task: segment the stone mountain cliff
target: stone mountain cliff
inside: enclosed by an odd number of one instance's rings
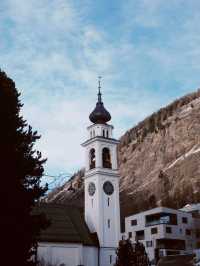
[[[185,96],[175,101],[171,104],[148,117],[136,126],[126,132],[120,139],[120,143],[118,147],[118,155],[120,175],[120,192],[121,210],[122,216],[125,216],[160,205],[177,208],[181,207],[187,203],[200,202],[200,89],[196,92]],[[67,182],[61,187],[55,189],[47,196],[46,201],[53,202],[72,203],[82,207],[84,202],[83,184],[84,170],[80,170]]]

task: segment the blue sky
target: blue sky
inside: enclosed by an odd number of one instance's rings
[[[200,87],[200,0],[128,0],[124,1],[88,0],[43,0],[39,1],[29,0],[1,0],[0,13],[0,66],[9,76],[15,80],[17,87],[22,94],[21,98],[24,106],[22,111],[23,115],[34,128],[43,136],[36,146],[48,160],[46,167],[46,172],[52,174],[58,174],[62,172],[68,172],[72,173],[84,165],[84,152],[80,144],[86,137],[86,127],[89,123],[88,116],[94,107],[96,101],[97,85],[97,79],[99,75],[103,76],[102,86],[104,103],[113,116],[112,122],[115,127],[115,136],[119,137],[128,129],[147,116],[173,100]]]

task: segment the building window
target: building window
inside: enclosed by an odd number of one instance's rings
[[[160,213],[156,213],[145,216],[146,224],[146,226],[154,226],[158,224],[164,224],[173,225],[177,225],[177,216],[176,214],[161,212]]]
[[[146,247],[152,247],[153,245],[153,241],[146,241]]]
[[[171,235],[172,231],[172,228],[170,227],[166,227],[166,233],[170,233]]]
[[[171,250],[185,250],[186,242],[185,240],[181,239],[166,238],[162,238],[160,239],[156,239],[156,248],[160,249]]]
[[[188,218],[186,217],[182,217],[182,223],[183,223],[187,224],[188,222]]]
[[[136,234],[135,238],[136,242],[138,240],[144,240],[145,236],[144,238],[144,230],[140,230],[135,232]]]
[[[90,169],[91,169],[95,168],[96,162],[95,150],[93,147],[90,151],[90,156],[89,154],[90,158],[89,157],[90,160]]]
[[[110,204],[110,198],[108,196],[107,201],[108,207]]]
[[[136,220],[131,220],[131,226],[136,226],[137,224],[137,220],[135,219]]]
[[[183,232],[182,228],[179,229],[180,234],[184,233]]]
[[[109,133],[107,129],[107,138],[109,138]]]
[[[128,235],[129,238],[132,238],[132,232],[129,232]]]
[[[151,227],[151,234],[157,234],[158,230],[157,231],[157,227],[153,227],[152,229]]]
[[[186,232],[186,235],[190,236],[191,234],[191,230],[190,229],[186,229],[185,234]]]
[[[199,249],[200,249],[200,241],[196,242],[196,248]]]
[[[110,150],[107,148],[103,148],[102,152],[102,156],[103,168],[112,168],[111,161]]]
[[[180,251],[172,250],[167,250],[166,253],[167,256],[174,255],[179,255],[180,253]]]
[[[108,228],[110,228],[110,219],[108,219]]]
[[[105,137],[105,130],[103,128],[103,137]]]
[[[110,260],[110,264],[112,264],[112,255],[109,256]]]
[[[197,228],[195,233],[196,237],[196,238],[200,238],[200,230],[198,229]]]

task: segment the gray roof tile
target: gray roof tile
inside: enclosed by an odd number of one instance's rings
[[[83,245],[98,246],[98,241],[96,233],[94,234],[90,233],[88,228],[84,220],[84,218],[79,208],[73,206],[58,204],[50,204],[42,203],[34,209],[33,213],[36,214],[44,213],[50,222],[50,226],[46,229],[41,231],[41,233],[39,237],[39,241],[48,242],[57,242],[78,243],[82,243]]]

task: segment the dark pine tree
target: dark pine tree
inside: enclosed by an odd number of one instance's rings
[[[150,265],[148,257],[143,244],[137,241],[135,244],[132,244],[130,240],[128,238],[127,240],[123,240],[119,241],[119,246],[117,250],[117,257],[115,266],[148,266]]]
[[[133,266],[134,260],[134,255],[133,246],[130,240],[129,239],[127,240],[123,240],[119,241],[119,246],[117,250],[117,257],[115,266]]]
[[[146,266],[150,265],[148,257],[146,252],[145,249],[144,245],[138,241],[134,244],[134,264],[132,265],[137,266]]]
[[[1,265],[23,266],[34,265],[34,262],[30,262],[37,243],[37,236],[41,228],[46,225],[45,217],[33,215],[32,210],[35,205],[44,194],[48,187],[41,187],[40,183],[43,172],[43,165],[46,160],[42,158],[41,153],[34,149],[34,144],[40,137],[27,123],[20,114],[20,110],[22,106],[19,98],[19,94],[12,79],[8,78],[4,72],[0,71],[0,148],[1,182],[0,186],[1,210],[0,226],[1,234]]]

